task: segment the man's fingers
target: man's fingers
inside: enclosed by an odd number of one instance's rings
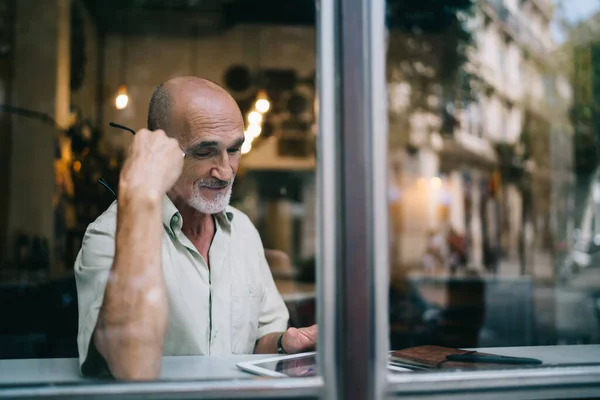
[[[299,328],[290,327],[284,334],[283,343],[284,349],[290,353],[296,353],[315,349],[317,345],[318,327],[316,324],[309,327]]]
[[[318,334],[318,327],[316,324],[309,327],[303,328],[301,328],[301,330],[304,334],[305,335],[315,340]]]
[[[165,193],[175,184],[181,173],[185,154],[177,140],[169,136],[161,129],[153,131],[146,129],[141,129],[136,132],[129,150],[127,165],[120,174],[124,180],[130,183],[130,187],[134,187],[138,190]]]

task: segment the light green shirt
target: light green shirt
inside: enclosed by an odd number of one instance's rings
[[[215,355],[252,353],[257,340],[268,333],[283,331],[287,328],[289,314],[272,278],[259,234],[247,216],[238,210],[229,206],[225,212],[215,215],[216,232],[209,251],[210,269],[204,259],[182,231],[183,218],[166,195],[162,207],[163,234],[162,243],[163,271],[169,306],[168,326],[164,346],[164,355]],[[80,367],[85,374],[97,373],[105,364],[90,341],[95,328],[114,254],[117,213],[117,205],[115,201],[104,213],[88,226],[74,267],[77,286],[79,309],[79,321],[78,344]]]

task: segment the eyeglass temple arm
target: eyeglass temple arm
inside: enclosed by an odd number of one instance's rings
[[[135,135],[135,131],[132,129],[123,125],[118,124],[113,122],[111,122],[108,124],[112,127],[125,130],[130,132]]]
[[[117,197],[116,193],[110,186],[103,178],[101,178],[97,180],[97,182],[107,189],[116,197]],[[112,127],[125,130],[130,132],[135,135],[135,131],[132,129],[128,127],[112,122],[108,124]]]

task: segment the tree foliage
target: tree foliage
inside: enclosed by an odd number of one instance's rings
[[[426,0],[388,0],[387,21],[389,31],[388,54],[388,82],[393,85],[401,82],[410,86],[410,90],[406,91],[405,107],[391,110],[392,142],[401,143],[405,141],[407,131],[410,127],[409,118],[416,112],[430,113],[441,117],[440,127],[451,131],[456,121],[453,114],[453,110],[465,96],[470,98],[473,76],[466,71],[470,50],[474,45],[473,35],[468,25],[473,22],[475,5],[473,0],[450,0],[446,1]]]
[[[587,19],[576,23],[569,22],[565,17],[559,17],[559,23],[565,36],[565,40],[557,51],[556,56],[555,68],[569,77],[573,91],[573,100],[570,111],[571,121],[575,129],[574,146],[575,168],[577,173],[581,175],[590,174],[595,170],[600,159],[598,155],[600,147],[600,12]],[[568,3],[562,5],[568,8]]]

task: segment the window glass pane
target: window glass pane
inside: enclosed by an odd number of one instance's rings
[[[598,41],[600,7],[597,2],[569,2],[560,7],[547,0],[506,0],[421,2],[388,0],[387,78],[389,106],[389,136],[390,296],[389,313],[391,349],[401,351],[392,356],[397,365],[423,370],[515,368],[597,363],[600,358],[596,344],[600,343],[600,252],[600,189],[598,163],[600,116],[600,45]],[[452,363],[445,355],[465,353],[456,349],[477,350],[495,355],[532,358],[540,361],[462,357],[463,364]],[[449,348],[418,347],[435,345]]]
[[[296,353],[314,350],[316,338],[316,244],[318,239],[316,215],[316,102],[315,3],[310,1],[248,3],[244,1],[190,1],[0,0],[0,245],[0,326],[0,385],[82,381],[78,368],[89,377],[112,375],[126,379],[256,379],[235,365],[275,355],[279,352]],[[276,359],[270,373],[306,376],[305,361],[281,365]],[[312,362],[309,376],[318,376],[318,367]]]

